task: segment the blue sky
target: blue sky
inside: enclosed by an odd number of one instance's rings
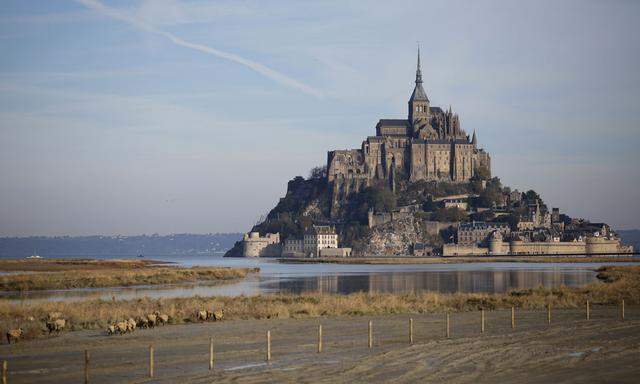
[[[609,222],[616,228],[640,228],[639,114],[640,92],[640,3],[631,1],[463,2],[385,1],[112,1],[100,0],[19,1],[3,0],[0,9],[0,235],[114,234],[245,231],[285,193],[287,180],[325,162],[327,149],[358,148],[363,137],[373,134],[378,118],[404,118],[415,75],[416,41],[421,41],[424,85],[433,105],[453,106],[467,132],[477,131],[479,144],[491,153],[494,173],[513,188],[537,190],[549,204],[571,215]]]

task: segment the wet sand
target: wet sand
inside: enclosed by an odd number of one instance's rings
[[[552,324],[548,326],[546,311],[516,311],[516,329],[511,328],[510,311],[486,312],[486,333],[480,334],[480,312],[451,314],[451,337],[446,340],[444,314],[403,315],[301,319],[246,320],[159,327],[122,336],[106,336],[101,332],[89,331],[71,332],[58,337],[0,346],[0,358],[9,360],[9,383],[58,383],[83,382],[84,349],[91,352],[91,383],[150,382],[177,383],[246,382],[252,383],[273,382],[424,382],[474,383],[479,382],[536,383],[551,382],[637,382],[640,372],[640,308],[627,306],[625,321],[619,319],[619,308],[593,306],[590,321],[585,320],[584,310],[552,311]],[[215,337],[216,365],[214,373],[208,371],[209,337]],[[152,343],[155,348],[155,379],[148,379],[148,347]],[[268,329],[272,335],[272,363],[265,364],[265,333]],[[317,326],[323,324],[323,353],[317,354]],[[367,322],[373,320],[374,347],[369,350]],[[408,332],[409,317],[414,318],[414,344],[410,346]]]

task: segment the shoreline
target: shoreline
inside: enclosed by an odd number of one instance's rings
[[[312,264],[316,263],[320,264],[324,263],[329,264],[370,264],[374,265],[411,264],[453,264],[476,263],[494,263],[498,262],[521,263],[634,263],[640,263],[640,257],[636,256],[463,256],[441,257],[421,257],[406,256],[402,257],[362,257],[340,258],[277,258],[278,263],[291,264]]]

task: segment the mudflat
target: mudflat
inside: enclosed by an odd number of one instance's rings
[[[636,382],[640,374],[640,306],[627,306],[622,321],[620,308],[613,306],[592,306],[589,321],[583,309],[552,310],[551,324],[544,310],[515,312],[515,329],[511,324],[511,310],[485,311],[485,332],[481,333],[481,314],[477,311],[450,314],[450,338],[446,338],[444,313],[350,317],[346,316],[297,319],[240,320],[166,326],[119,336],[107,336],[101,331],[68,332],[60,336],[0,346],[0,359],[8,360],[10,383],[58,383],[81,382],[84,378],[84,349],[90,352],[90,383],[150,382],[177,383],[246,382],[251,383],[274,382],[396,382],[503,383],[584,382]],[[272,331],[272,361],[266,364],[266,330]],[[154,378],[148,378],[149,345],[154,345]],[[215,370],[208,370],[210,336],[214,343]],[[318,324],[323,326],[323,352],[317,353]],[[368,323],[371,319],[373,326],[373,348],[368,348]],[[409,318],[413,319],[413,345],[409,341]]]

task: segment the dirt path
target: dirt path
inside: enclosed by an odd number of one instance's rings
[[[484,382],[529,383],[566,382],[636,382],[640,374],[640,308],[627,308],[625,321],[620,321],[617,308],[592,308],[592,320],[586,321],[581,310],[554,311],[551,325],[547,324],[546,312],[517,312],[516,329],[511,329],[510,311],[487,312],[486,333],[480,334],[480,313],[451,314],[451,339],[444,338],[444,316],[440,314],[414,315],[414,345],[408,344],[408,315],[308,319],[253,320],[170,326],[138,331],[130,335],[106,337],[100,332],[72,332],[56,338],[0,346],[0,358],[9,360],[9,383],[83,383],[84,349],[91,350],[91,383],[154,382],[170,383],[253,382],[388,382],[442,382],[457,383]],[[212,374],[208,370],[209,336],[215,337],[216,369]],[[155,379],[148,379],[148,347],[152,343],[155,348]],[[272,330],[272,363],[265,364],[265,330]],[[316,353],[317,326],[323,324],[324,352]],[[373,320],[374,348],[368,349],[368,319]]]

